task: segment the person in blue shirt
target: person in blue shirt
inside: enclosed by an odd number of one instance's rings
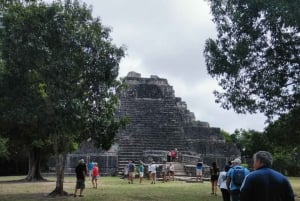
[[[198,161],[197,165],[196,166],[196,173],[197,181],[201,181],[202,183],[202,176],[203,162],[202,161]]]
[[[231,201],[240,201],[240,188],[244,179],[246,175],[247,175],[251,172],[249,170],[241,165],[241,160],[238,158],[237,158],[232,161],[231,160],[232,166],[227,173],[226,182],[227,189],[229,189],[231,198]],[[240,173],[242,174],[237,174]],[[252,201],[254,201],[253,199]]]
[[[259,151],[253,155],[253,162],[254,171],[249,174],[245,179],[241,187],[240,201],[295,201],[293,190],[288,179],[283,175],[275,170],[271,169],[272,163],[273,161],[272,156],[269,152],[265,151]]]
[[[89,175],[88,175],[91,180],[92,177],[92,173],[94,166],[94,161],[90,161],[88,164],[88,167]]]

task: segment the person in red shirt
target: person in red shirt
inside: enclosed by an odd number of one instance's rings
[[[92,175],[92,180],[93,188],[97,189],[97,182],[99,175],[100,171],[99,170],[98,163],[95,163],[93,168]]]

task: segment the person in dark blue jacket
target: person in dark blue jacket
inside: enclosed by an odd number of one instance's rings
[[[240,197],[240,201],[295,201],[293,190],[289,181],[285,176],[278,172],[272,169],[271,168],[273,160],[272,156],[269,152],[265,151],[259,151],[253,155],[253,162],[254,171],[247,175],[241,187]]]

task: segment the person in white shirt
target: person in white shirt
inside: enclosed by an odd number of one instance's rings
[[[222,194],[223,201],[230,201],[230,193],[227,188],[226,181],[226,177],[227,173],[230,168],[229,164],[228,166],[227,164],[224,169],[224,171],[220,172],[217,183],[217,185],[219,188]]]
[[[175,170],[175,166],[174,163],[170,163],[169,169],[170,171],[170,175],[169,176],[171,180],[171,176],[173,181],[174,181]]]
[[[155,164],[152,162],[151,162],[149,167],[148,168],[148,172],[149,170],[151,180],[151,184],[155,184],[156,180],[156,169],[160,166],[156,164]]]

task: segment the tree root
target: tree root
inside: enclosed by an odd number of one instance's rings
[[[68,196],[72,195],[70,194],[65,191],[60,191],[60,190],[56,188],[57,189],[55,189],[50,193],[47,195],[52,197],[61,196]]]

